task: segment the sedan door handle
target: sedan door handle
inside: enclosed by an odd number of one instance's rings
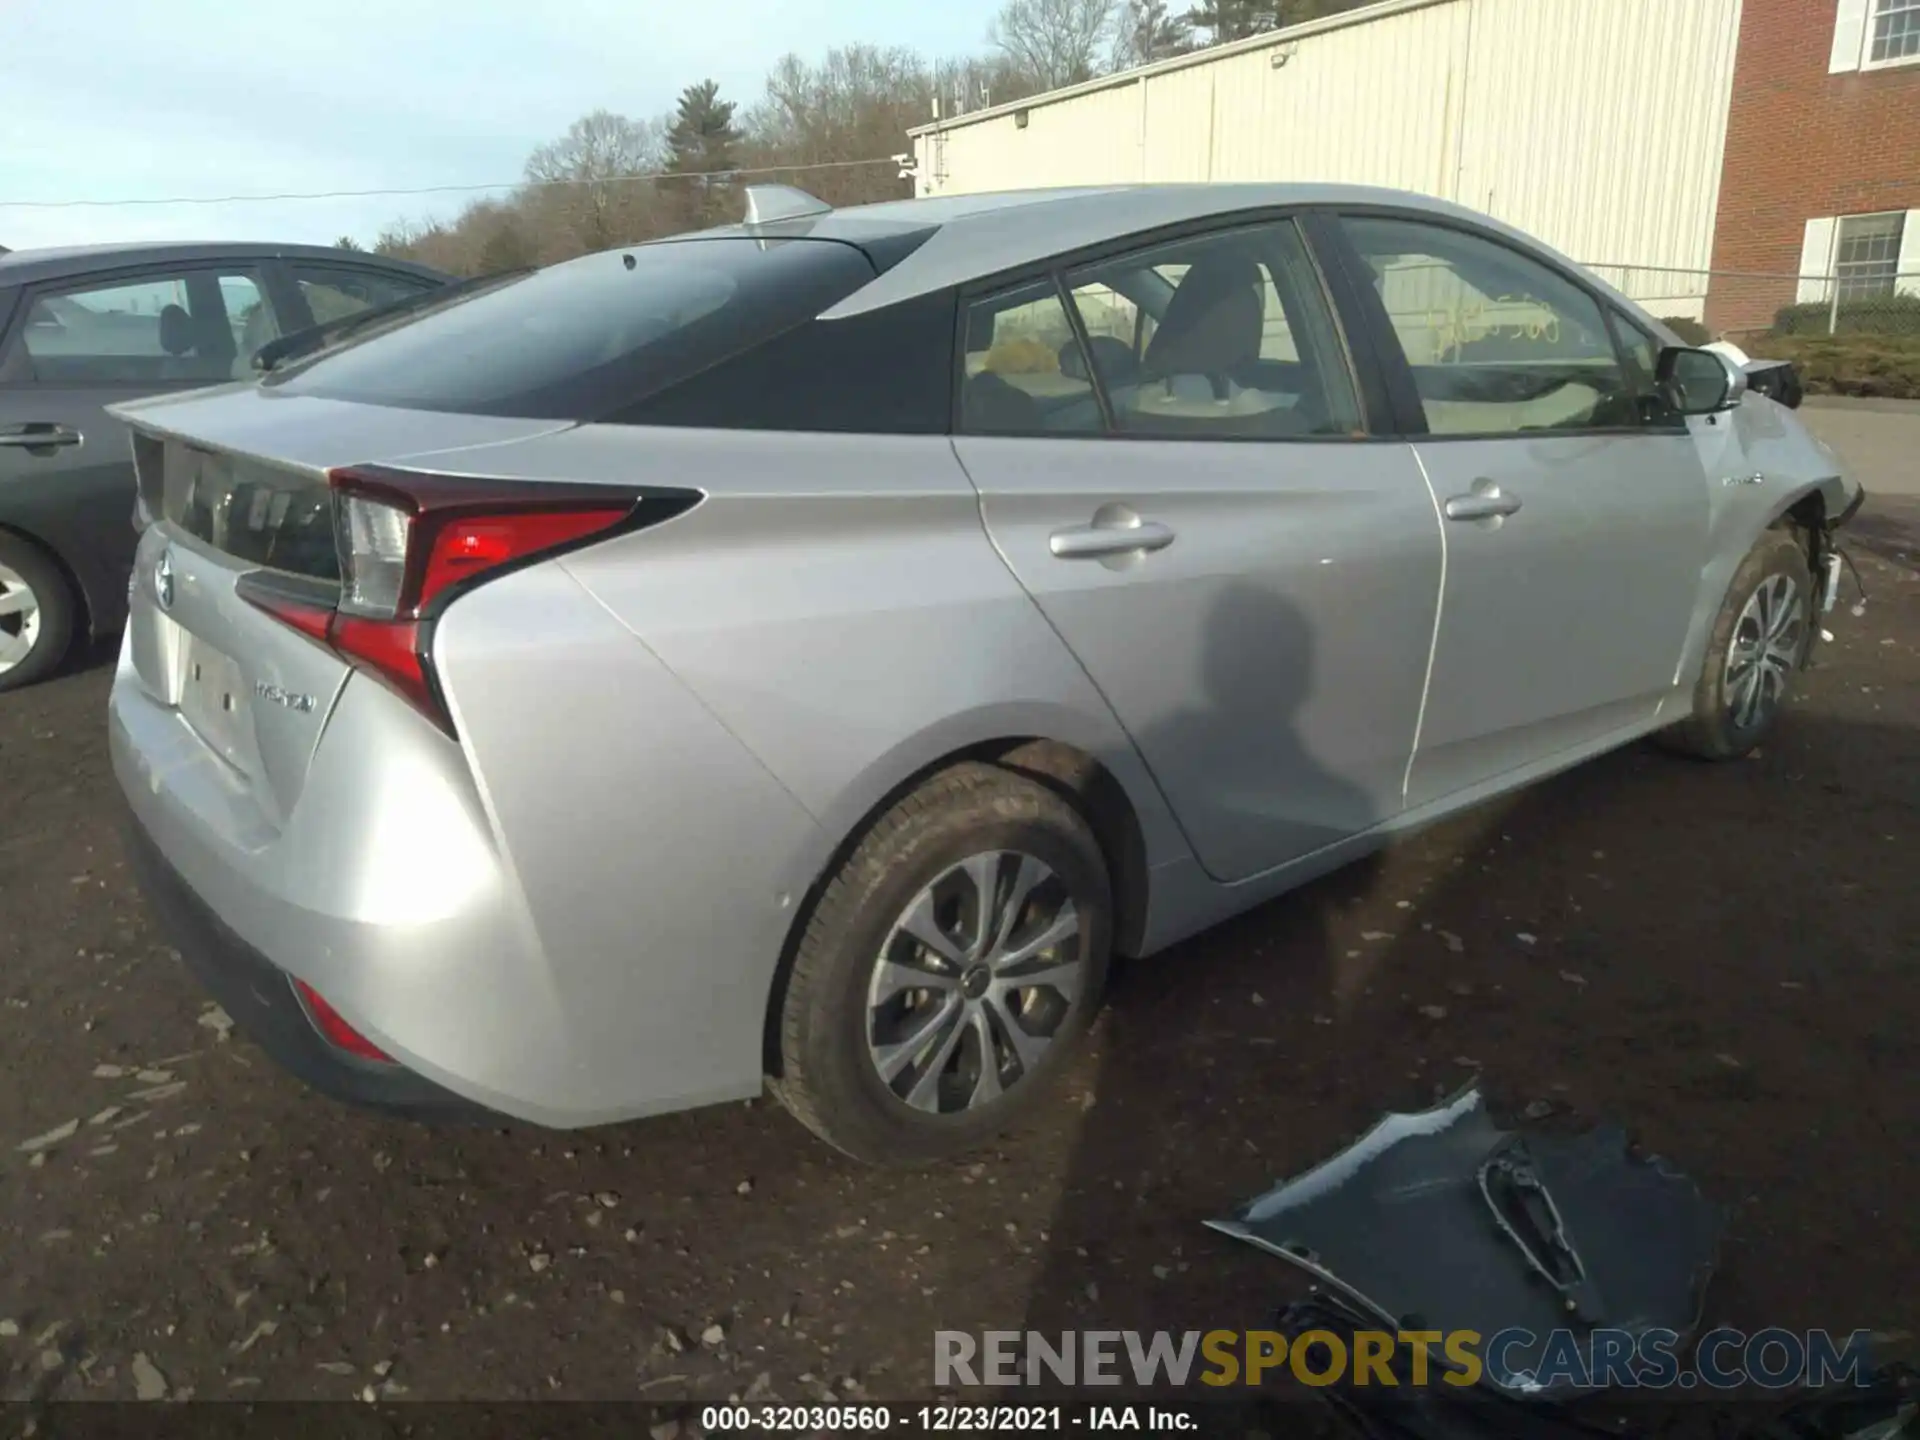
[[[28,425],[18,430],[0,433],[0,447],[28,449],[54,448],[79,444],[83,437],[79,431],[62,424]]]
[[[1444,513],[1449,520],[1468,521],[1509,516],[1517,512],[1523,504],[1518,496],[1501,492],[1497,486],[1489,486],[1484,490],[1476,490],[1467,494],[1450,497],[1444,503]]]
[[[1175,532],[1165,524],[1136,517],[1126,520],[1112,520],[1058,530],[1051,534],[1049,543],[1052,555],[1064,559],[1105,558],[1165,549],[1175,538]]]

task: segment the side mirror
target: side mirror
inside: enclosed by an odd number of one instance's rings
[[[1735,408],[1745,394],[1748,382],[1745,370],[1724,356],[1708,350],[1669,346],[1659,354],[1656,369],[1656,386],[1663,400],[1675,412],[1682,415],[1708,415]]]

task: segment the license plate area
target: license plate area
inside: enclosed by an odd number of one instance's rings
[[[246,685],[242,671],[232,659],[190,632],[181,632],[179,712],[200,739],[236,769],[250,774],[248,759],[254,749],[250,688]]]

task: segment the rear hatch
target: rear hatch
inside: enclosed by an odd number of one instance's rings
[[[497,444],[565,428],[564,422],[428,413],[299,397],[271,397],[248,387],[115,408],[132,429],[141,521],[145,526],[131,586],[127,643],[137,684],[152,701],[169,709],[229,770],[229,791],[241,807],[229,818],[241,843],[263,843],[276,834],[298,800],[319,736],[352,668],[338,653],[244,599],[242,584],[265,579],[328,608],[338,596],[341,573],[328,471],[368,460],[392,462],[470,446]],[[271,443],[271,459],[253,449]]]
[[[354,668],[373,673],[450,734],[428,653],[434,616],[486,573],[621,527],[667,520],[699,497],[620,472],[511,481],[473,478],[474,465],[450,466],[447,453],[504,446],[586,422],[646,422],[634,408],[806,323],[874,278],[875,267],[863,250],[831,240],[723,237],[655,243],[591,256],[475,289],[277,369],[260,382],[113,407],[133,431],[143,537],[131,596],[130,647],[138,685],[178,717],[234,775],[227,793],[249,797],[269,838],[293,811],[323,727]]]

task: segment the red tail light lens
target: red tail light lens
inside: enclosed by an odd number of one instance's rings
[[[427,655],[434,618],[455,595],[502,569],[607,532],[633,519],[645,502],[663,519],[680,512],[699,497],[688,492],[652,493],[616,488],[460,479],[372,469],[331,471],[341,582],[337,602],[325,603],[265,581],[242,588],[247,599],[385,682],[451,734],[452,728]]]
[[[338,1049],[364,1059],[386,1064],[396,1064],[392,1057],[380,1049],[346,1022],[323,996],[302,981],[294,979],[294,986],[312,1021],[328,1043]]]
[[[421,579],[417,604],[423,608],[445,592],[499,566],[576,542],[618,525],[633,509],[631,501],[617,508],[594,508],[448,519],[436,529]]]

